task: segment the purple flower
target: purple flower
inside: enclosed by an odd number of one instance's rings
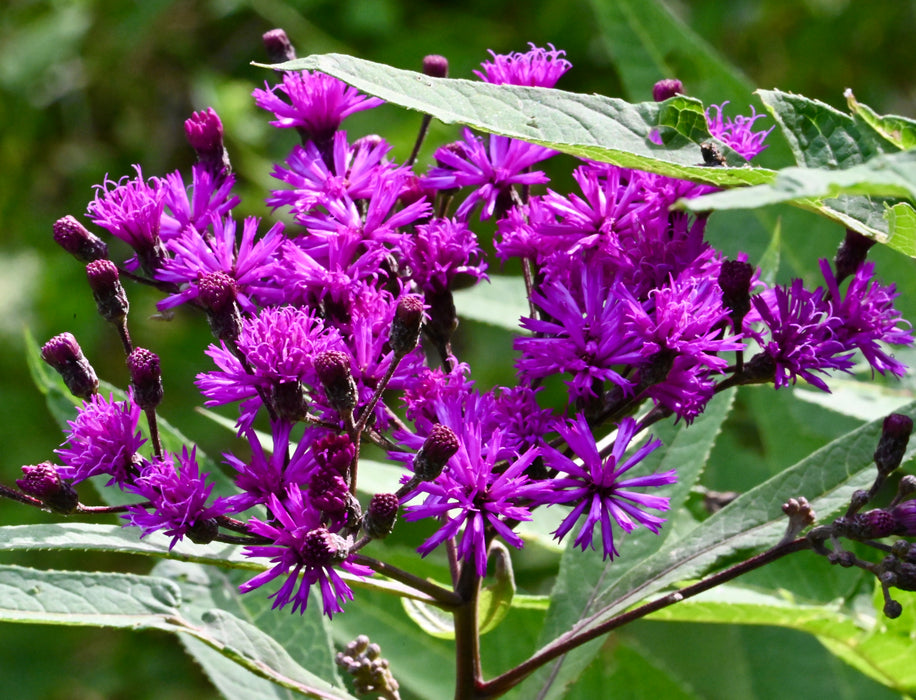
[[[150,506],[131,505],[125,517],[129,524],[142,529],[142,537],[159,530],[164,530],[164,534],[172,537],[170,549],[187,534],[194,541],[208,541],[216,531],[215,523],[209,521],[219,515],[225,514],[228,500],[219,498],[209,508],[206,504],[214,486],[206,483],[207,474],[200,474],[196,458],[196,447],[189,452],[185,446],[179,458],[177,468],[174,455],[166,454],[163,459],[155,459],[146,464],[138,478],[127,489],[150,502]]]
[[[560,503],[575,504],[554,534],[559,541],[585,516],[574,543],[583,550],[592,546],[595,527],[600,524],[604,559],[613,558],[619,554],[614,543],[612,520],[627,534],[641,525],[657,534],[664,520],[646,511],[651,510],[663,511],[669,509],[669,498],[649,495],[633,489],[655,488],[676,483],[675,470],[641,476],[623,477],[662,443],[651,439],[626,459],[625,454],[636,432],[636,422],[629,416],[620,422],[610,455],[604,459],[599,452],[592,432],[583,416],[579,413],[573,421],[557,424],[557,431],[581,461],[582,465],[552,447],[541,448],[546,465],[560,473],[552,482],[552,488],[535,496],[534,501],[549,504]]]
[[[239,423],[243,429],[250,426],[261,403],[259,388],[271,397],[281,384],[300,383],[306,387],[320,386],[313,365],[313,357],[322,351],[342,349],[340,336],[336,330],[327,328],[312,311],[287,307],[276,309],[264,309],[257,317],[244,320],[237,344],[249,365],[246,369],[226,346],[211,345],[206,352],[216,363],[218,371],[198,374],[196,382],[209,407],[237,401],[244,401]]]
[[[762,380],[773,380],[777,389],[796,382],[799,376],[824,391],[830,392],[825,382],[813,373],[827,374],[828,369],[839,369],[848,372],[854,364],[851,358],[852,351],[836,337],[843,321],[836,316],[829,302],[824,299],[821,288],[813,292],[804,289],[801,279],[795,279],[790,287],[779,286],[752,297],[752,307],[765,329],[749,333],[762,348],[762,352],[753,358],[747,367],[747,371],[759,375]],[[753,315],[749,313],[744,323],[753,322]]]
[[[160,231],[164,202],[165,190],[160,181],[154,178],[148,182],[144,181],[140,165],[134,165],[137,175],[133,180],[125,176],[116,182],[106,178],[103,184],[96,186],[96,199],[87,206],[89,219],[129,245],[137,254],[124,263],[126,270],[133,271],[142,266],[144,271],[151,275],[160,265],[165,256],[160,237]]]
[[[339,131],[334,134],[330,163],[326,163],[322,154],[313,142],[308,142],[304,147],[296,145],[286,161],[287,167],[277,165],[272,173],[273,177],[292,186],[287,190],[274,190],[266,203],[275,208],[286,205],[297,219],[312,212],[315,207],[346,195],[352,200],[367,199],[371,196],[376,180],[381,173],[392,167],[384,157],[391,149],[391,145],[381,139],[373,142],[361,140],[351,146],[347,142],[346,132]]]
[[[503,435],[498,429],[483,441],[479,424],[464,423],[458,427],[460,443],[459,451],[450,459],[446,468],[434,481],[423,482],[405,497],[405,502],[424,492],[427,496],[424,503],[410,506],[404,511],[404,520],[411,521],[429,517],[444,518],[446,523],[417,549],[424,557],[446,540],[454,540],[462,533],[457,548],[458,556],[467,563],[474,565],[479,576],[485,576],[487,557],[487,529],[493,529],[512,547],[521,548],[524,541],[503,521],[508,520],[530,521],[532,517],[528,508],[520,504],[520,500],[534,495],[548,486],[541,482],[530,481],[524,473],[540,452],[537,448],[530,448],[503,470],[496,471]]]
[[[472,71],[483,81],[489,83],[552,88],[563,74],[571,68],[572,64],[563,58],[565,51],[555,49],[552,44],[548,44],[549,49],[540,48],[529,42],[530,51],[523,53],[497,54],[490,50],[492,61],[486,61],[481,64],[483,71]]]
[[[137,473],[138,449],[145,442],[138,429],[141,410],[133,401],[115,401],[112,395],[107,400],[99,393],[81,405],[75,420],[67,422],[71,429],[64,443],[56,452],[64,464],[58,471],[62,477],[77,482],[102,473],[111,477],[106,485],[117,484],[120,488],[133,480]]]
[[[282,608],[292,601],[292,612],[304,613],[307,607],[310,587],[317,583],[321,591],[324,612],[332,619],[333,613],[343,612],[342,603],[353,599],[353,592],[338,573],[337,568],[359,577],[371,576],[374,572],[368,567],[355,563],[349,553],[350,542],[323,526],[322,513],[304,502],[302,490],[290,488],[282,502],[276,495],[271,495],[268,505],[272,518],[268,523],[252,517],[249,522],[253,534],[270,539],[272,544],[247,546],[243,553],[247,557],[269,557],[273,567],[242,584],[239,589],[242,593],[246,593],[279,577],[286,576],[284,583],[270,597],[274,598],[273,608]]]
[[[250,314],[256,314],[260,305],[278,303],[283,300],[283,291],[276,283],[275,277],[279,264],[280,250],[285,241],[282,222],[276,222],[261,238],[255,240],[260,219],[249,217],[244,220],[240,241],[236,236],[237,223],[233,218],[214,218],[212,222],[213,234],[203,235],[194,228],[187,228],[166,244],[173,256],[156,273],[156,279],[182,285],[181,291],[158,302],[157,308],[163,310],[197,299],[201,291],[199,285],[201,278],[210,273],[223,272],[234,281],[235,297],[241,309]]]
[[[894,299],[899,296],[894,285],[884,286],[874,279],[874,262],[869,262],[859,266],[844,295],[840,293],[839,286],[829,263],[822,259],[820,265],[835,313],[843,323],[837,330],[837,338],[848,348],[856,348],[860,350],[873,369],[883,374],[889,372],[899,377],[905,374],[907,366],[896,360],[882,348],[881,343],[909,346],[913,344],[912,330],[902,327],[908,324],[894,305]]]
[[[453,284],[457,277],[469,282],[486,278],[485,271],[487,267],[484,254],[479,245],[475,233],[468,228],[466,223],[450,219],[438,218],[427,224],[419,224],[411,235],[403,237],[400,246],[407,268],[407,272],[416,285],[423,291],[440,292],[454,288]]]
[[[256,89],[252,93],[258,106],[275,114],[275,120],[271,124],[280,128],[295,128],[304,129],[311,139],[321,144],[329,141],[344,119],[355,112],[372,108],[384,103],[378,98],[365,96],[336,78],[320,73],[301,72],[283,72],[282,82],[272,87],[265,85],[265,90]],[[285,101],[280,95],[285,96],[289,101]]]
[[[259,504],[267,503],[272,496],[285,493],[289,488],[305,485],[318,466],[315,456],[310,448],[313,441],[326,434],[327,430],[320,428],[308,429],[290,454],[292,423],[285,421],[275,421],[272,425],[272,442],[266,451],[255,430],[248,428],[242,432],[251,449],[251,457],[247,462],[230,453],[223,454],[224,462],[237,471],[235,482],[242,492],[232,496],[227,500],[233,511],[240,512]]]
[[[165,212],[161,218],[160,237],[167,242],[191,228],[202,237],[214,217],[223,218],[240,202],[240,198],[232,193],[235,180],[234,174],[222,177],[216,175],[199,162],[192,167],[192,184],[190,188],[186,187],[180,172],[176,171],[168,175],[160,181],[163,189]]]
[[[751,116],[747,117],[740,115],[733,119],[724,117],[724,107],[728,104],[727,100],[720,105],[711,105],[707,110],[707,119],[711,135],[723,142],[749,161],[768,147],[763,142],[774,127],[765,131],[753,132],[752,128],[755,122],[766,115],[756,113],[751,106]]]
[[[440,166],[432,168],[422,180],[422,186],[434,189],[452,189],[470,186],[474,188],[456,211],[456,218],[466,220],[477,204],[482,203],[481,220],[492,217],[499,203],[500,213],[508,210],[511,203],[511,190],[516,185],[542,184],[548,182],[547,176],[541,171],[529,171],[530,166],[554,155],[555,151],[539,146],[496,135],[489,135],[487,144],[468,129],[464,129],[464,140],[438,148],[434,157]]]
[[[528,382],[555,374],[570,373],[573,379],[567,381],[571,398],[598,396],[603,382],[611,381],[626,393],[632,391],[632,382],[620,373],[621,366],[642,361],[641,340],[625,330],[624,321],[627,305],[626,300],[632,298],[627,289],[617,281],[606,282],[600,270],[583,268],[577,285],[570,287],[554,281],[542,286],[541,290],[532,294],[532,300],[542,312],[541,319],[522,318],[521,326],[536,335],[516,339],[513,346],[522,355],[515,365]]]

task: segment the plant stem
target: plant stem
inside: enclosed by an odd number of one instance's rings
[[[580,646],[622,626],[729,581],[789,554],[811,548],[809,540],[803,537],[774,547],[762,553],[691,585],[612,618],[581,633],[569,633],[562,635],[521,664],[492,680],[479,684],[476,694],[465,696],[477,700],[499,697],[518,684],[538,668]]]
[[[456,681],[455,700],[468,700],[479,697],[479,690],[482,686],[482,678],[480,658],[480,643],[478,631],[478,597],[480,585],[480,578],[473,563],[465,562],[462,566],[456,590],[462,602],[453,612],[455,635],[456,663]]]

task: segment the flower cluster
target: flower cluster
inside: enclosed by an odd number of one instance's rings
[[[73,337],[47,344],[45,355],[85,400],[60,451],[59,475],[76,483],[99,475],[140,499],[126,509],[126,523],[179,540],[243,543],[245,556],[265,562],[265,571],[241,586],[244,593],[281,579],[273,605],[303,611],[316,585],[327,616],[339,613],[354,594],[339,572],[362,578],[374,573],[361,548],[390,532],[400,507],[406,521],[433,520],[437,528],[418,549],[424,557],[445,546],[473,575],[484,577],[493,540],[524,546],[516,527],[542,506],[569,509],[554,535],[584,550],[599,536],[604,558],[620,556],[620,536],[640,527],[658,533],[676,472],[647,472],[644,460],[661,442],[639,436],[653,421],[670,414],[690,423],[725,386],[766,381],[779,388],[801,379],[826,390],[824,378],[831,370],[851,371],[857,351],[877,372],[904,373],[886,346],[912,344],[912,335],[893,306],[896,291],[875,280],[873,264],[854,265],[845,294],[829,263],[823,262],[825,287],[810,291],[799,281],[768,288],[744,256],[729,261],[704,239],[706,220],[670,208],[676,200],[709,192],[710,187],[597,162],[573,162],[574,193],[551,190],[548,170],[563,165],[558,153],[542,146],[464,129],[458,141],[439,147],[425,172],[391,158],[392,146],[379,136],[351,137],[342,127],[348,115],[382,104],[326,74],[284,71],[278,83],[253,92],[278,129],[293,129],[302,139],[272,171],[277,186],[265,200],[290,223],[269,224],[232,214],[238,202],[216,112],[195,113],[185,127],[198,159],[189,180],[178,174],[105,180],[88,209],[89,219],[134,250],[122,268],[162,290],[161,312],[185,304],[203,311],[217,340],[205,351],[213,364],[196,378],[207,406],[238,405],[237,434],[247,444],[246,457],[223,455],[237,490],[215,498],[192,445],[172,454],[160,448],[154,416],[162,396],[158,359],[146,350],[130,353],[153,383],[155,402],[142,397],[138,378],[127,400],[104,399]],[[475,232],[477,212],[496,231],[492,249],[503,264],[514,259],[525,269],[531,311],[514,342],[517,385],[479,389],[451,345],[457,319],[454,291],[487,281],[488,257]],[[563,51],[531,45],[527,52],[491,56],[475,74],[487,83],[552,88],[571,67]],[[374,494],[364,515],[358,493],[361,443],[377,444],[404,468],[398,493]],[[752,130],[762,115],[728,118],[715,106],[708,110],[709,132],[749,160],[765,148],[766,131]],[[63,246],[98,268],[108,248],[69,216],[54,231]],[[541,406],[541,384],[557,377],[566,383],[568,399],[563,406]],[[106,318],[119,325],[129,353],[126,298]],[[89,276],[116,289],[118,268],[104,265]],[[660,99],[683,89],[666,84],[655,91]],[[141,411],[150,423],[149,442],[140,435]]]

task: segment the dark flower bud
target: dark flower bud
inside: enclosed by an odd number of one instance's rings
[[[342,670],[353,677],[354,687],[358,695],[370,695],[391,700],[399,697],[399,684],[391,673],[389,660],[381,657],[381,647],[377,644],[371,643],[366,635],[361,635],[346,646],[344,650],[336,655],[335,662]]]
[[[654,101],[661,102],[670,98],[678,94],[685,94],[682,82],[677,79],[673,79],[669,78],[660,80],[654,84],[652,91]]]
[[[395,356],[399,358],[407,354],[415,348],[419,341],[421,325],[423,320],[424,303],[421,297],[417,295],[406,295],[399,300],[396,312],[392,322],[390,337],[390,344]]]
[[[422,72],[428,76],[442,78],[447,77],[449,64],[446,57],[439,55],[432,54],[424,57],[422,64]]]
[[[895,500],[900,500],[916,492],[916,476],[910,474],[903,476],[898,484],[898,490]]]
[[[314,367],[323,386],[330,405],[336,410],[343,413],[350,412],[355,407],[357,399],[357,387],[351,373],[349,356],[341,351],[325,351],[317,355],[314,360]]]
[[[897,533],[898,525],[894,516],[885,510],[875,509],[853,516],[850,532],[858,539],[878,539]]]
[[[865,260],[869,249],[877,242],[851,229],[847,229],[845,238],[838,250],[834,259],[838,284],[847,277],[853,275]]]
[[[392,493],[380,493],[372,496],[367,512],[363,520],[363,529],[367,536],[374,539],[382,539],[388,536],[393,530],[397,516],[399,504],[398,497]]]
[[[108,247],[104,241],[89,231],[76,219],[72,216],[68,215],[56,221],[53,226],[53,236],[56,243],[69,253],[82,262],[90,262],[108,257]]]
[[[128,356],[126,362],[130,376],[130,384],[133,391],[134,400],[139,407],[144,410],[153,410],[161,403],[163,396],[163,387],[161,374],[160,361],[156,354],[144,348],[135,348]]]
[[[78,507],[78,495],[74,488],[60,477],[55,466],[49,462],[45,462],[38,465],[22,465],[23,478],[15,480],[17,485],[23,493],[38,498],[52,511],[66,515],[73,513]]]
[[[219,533],[219,525],[215,518],[208,518],[194,523],[187,528],[186,533],[189,539],[196,544],[208,544],[212,542]]]
[[[308,403],[305,391],[301,382],[297,380],[275,383],[272,387],[271,401],[278,418],[291,422],[303,421],[308,413]]]
[[[235,280],[225,273],[217,271],[201,275],[198,281],[199,299],[208,312],[208,321],[212,333],[216,338],[227,341],[233,341],[237,339],[241,331],[241,317],[235,301],[236,297],[236,287]]]
[[[87,399],[96,393],[99,383],[96,373],[83,354],[74,336],[65,332],[49,340],[41,349],[41,358],[60,374],[71,393],[80,398]]]
[[[348,475],[355,455],[355,447],[348,435],[344,434],[323,436],[312,445],[312,450],[316,460],[322,469],[331,471],[345,477]]]
[[[119,273],[116,265],[108,259],[100,259],[89,263],[86,267],[87,278],[95,300],[99,314],[108,322],[116,324],[122,324],[129,311],[129,304],[126,293],[119,280]]]
[[[344,559],[347,555],[345,543],[343,539],[324,528],[318,528],[308,532],[305,536],[300,551],[304,564],[317,567],[325,566]]]
[[[309,481],[309,494],[310,502],[317,508],[325,513],[334,514],[343,513],[347,508],[348,504],[349,488],[346,480],[340,475],[328,470],[319,469],[311,477]]]
[[[896,525],[895,534],[910,537],[916,535],[916,500],[910,500],[902,503],[894,507],[890,510],[890,516],[893,518]]]
[[[900,465],[906,449],[913,426],[913,420],[904,414],[890,414],[884,419],[881,438],[874,454],[874,459],[880,475],[886,476],[895,470]]]
[[[218,178],[225,177],[231,170],[228,154],[225,148],[223,138],[223,126],[218,116],[211,106],[205,111],[193,112],[191,117],[185,121],[184,126],[186,136],[189,143],[195,151],[199,162],[211,173]]]
[[[432,428],[423,445],[415,457],[413,467],[416,478],[422,481],[432,481],[441,473],[447,462],[458,450],[460,445],[457,435],[447,426],[440,424],[436,424]]]
[[[723,306],[729,309],[735,331],[740,332],[743,319],[751,308],[750,293],[750,286],[754,270],[753,266],[746,262],[726,260],[721,265],[718,279],[718,283],[723,295]]]
[[[262,38],[270,63],[279,63],[296,59],[296,53],[286,33],[283,29],[278,28],[269,31],[263,34]]]

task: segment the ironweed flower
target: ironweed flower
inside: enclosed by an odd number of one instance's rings
[[[558,503],[571,504],[572,509],[555,532],[556,539],[561,540],[585,516],[573,544],[583,550],[591,547],[596,526],[600,526],[604,560],[620,555],[615,546],[612,522],[627,534],[642,525],[657,534],[664,520],[648,510],[663,511],[669,509],[669,498],[646,494],[634,489],[655,488],[676,483],[677,478],[674,470],[639,476],[624,477],[626,473],[662,444],[659,440],[650,440],[626,458],[625,454],[636,432],[636,422],[629,416],[620,422],[610,455],[605,459],[600,455],[591,428],[579,413],[574,420],[557,423],[556,429],[582,463],[578,463],[554,448],[545,445],[541,451],[546,465],[560,473],[551,482],[551,488],[538,492],[533,498],[536,502],[552,504]]]
[[[253,517],[249,522],[253,534],[270,539],[272,544],[247,546],[243,552],[245,556],[255,558],[269,558],[274,566],[239,586],[241,593],[247,593],[279,577],[286,576],[284,583],[269,597],[274,598],[273,609],[281,608],[292,602],[292,612],[304,613],[307,607],[310,587],[317,583],[320,587],[324,612],[330,618],[343,610],[342,604],[353,599],[353,592],[337,572],[337,568],[359,577],[373,576],[372,569],[354,562],[349,554],[349,542],[323,526],[321,512],[313,508],[305,501],[303,492],[297,488],[290,488],[285,492],[283,500],[273,493],[267,503],[273,518],[269,523]]]
[[[752,127],[757,120],[767,115],[757,114],[751,105],[751,117],[739,115],[732,119],[724,116],[724,107],[730,102],[726,101],[719,105],[711,105],[706,111],[709,128],[711,134],[729,146],[747,160],[751,160],[768,147],[763,142],[775,126],[765,131],[753,132]]]
[[[93,476],[103,474],[111,477],[106,485],[117,484],[120,488],[134,480],[137,474],[138,450],[146,441],[139,432],[140,407],[130,398],[126,401],[116,401],[111,394],[107,399],[97,393],[79,408],[76,418],[68,422],[69,430],[63,446],[56,451],[64,465],[57,470],[62,477],[77,483]]]
[[[562,50],[557,50],[552,44],[548,44],[549,49],[541,48],[529,42],[529,51],[504,54],[497,54],[490,49],[492,60],[481,63],[482,71],[473,70],[474,74],[483,81],[488,83],[551,88],[573,65],[563,57],[567,54]]]

